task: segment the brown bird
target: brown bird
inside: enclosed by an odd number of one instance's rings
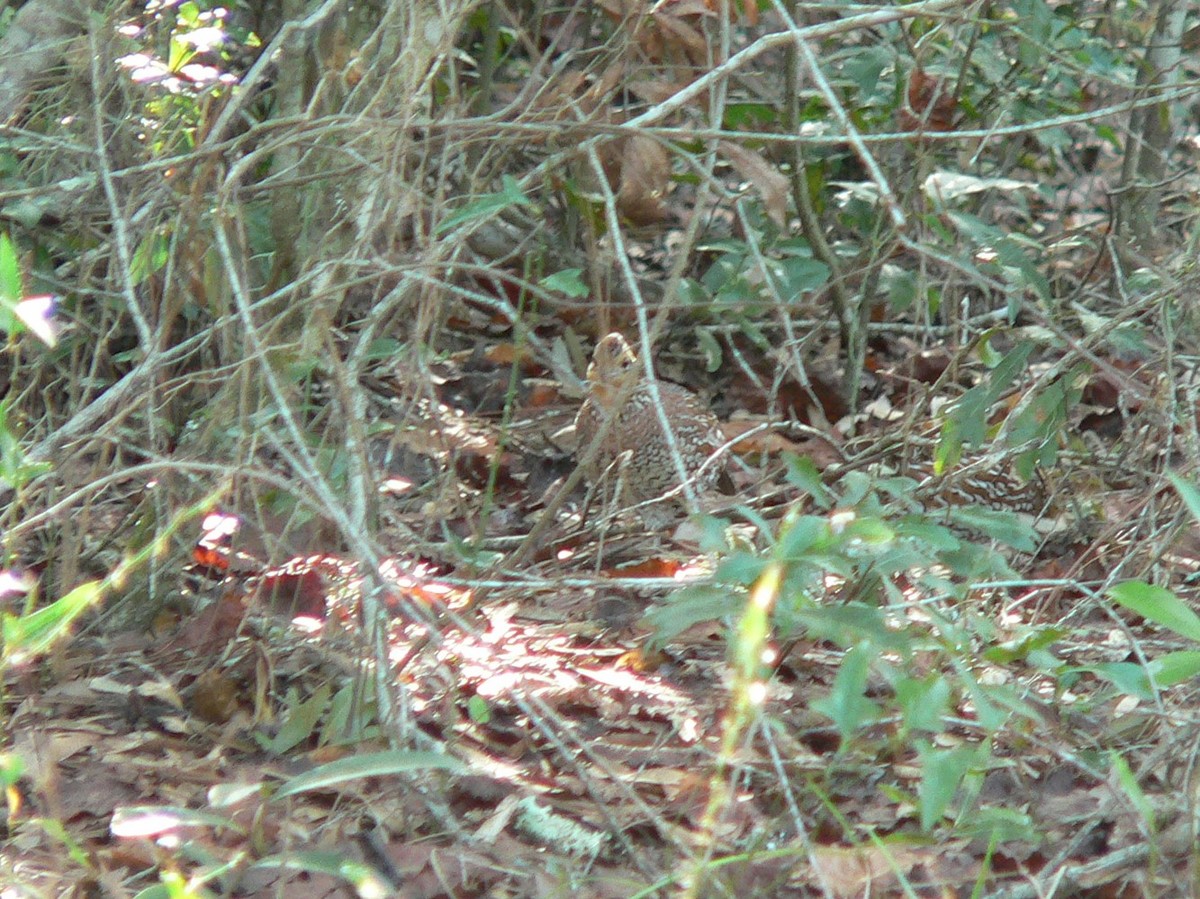
[[[630,505],[658,498],[681,487],[680,473],[670,441],[663,430],[653,393],[643,367],[621,333],[609,333],[596,346],[587,373],[589,393],[576,417],[577,462],[584,462],[594,441],[608,420],[613,419],[585,473],[592,483],[621,458],[620,474],[623,484],[622,500]],[[729,485],[724,456],[713,458],[714,452],[725,442],[717,418],[698,396],[682,386],[655,379],[658,396],[670,424],[676,450],[695,493],[701,494],[717,485],[720,479]],[[644,521],[664,524],[662,504],[641,510]]]

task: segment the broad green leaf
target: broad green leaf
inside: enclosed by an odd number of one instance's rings
[[[831,719],[845,744],[864,725],[879,718],[879,708],[875,703],[866,698],[865,693],[871,660],[877,652],[866,642],[852,648],[845,654],[832,688],[828,694],[812,702],[812,708]]]
[[[1194,484],[1172,472],[1168,472],[1167,476],[1183,500],[1195,521],[1200,522],[1200,491]]]
[[[922,762],[922,777],[918,791],[921,826],[926,832],[940,821],[953,799],[964,777],[987,752],[986,745],[974,746],[963,746],[946,750],[923,747],[919,750]]]
[[[983,652],[983,657],[994,664],[1009,665],[1016,661],[1027,659],[1032,654],[1049,647],[1063,638],[1069,632],[1065,629],[1052,627],[1037,627],[1019,634],[1015,638],[988,648]]]
[[[1121,605],[1149,620],[1189,639],[1200,642],[1200,616],[1172,593],[1164,588],[1137,581],[1129,581],[1117,585],[1108,590],[1108,595]]]
[[[66,635],[76,618],[101,598],[102,590],[102,581],[91,581],[80,585],[55,602],[27,615],[19,616],[5,614],[2,619],[3,653],[5,659],[11,661],[14,656],[31,657],[44,653],[60,638]]]
[[[24,775],[26,768],[24,761],[19,755],[8,753],[0,753],[0,783],[7,787],[13,786]]]
[[[474,694],[468,699],[467,708],[468,714],[472,721],[485,725],[489,723],[491,719],[491,710],[487,701],[478,694]]]
[[[1124,758],[1119,753],[1114,751],[1111,756],[1111,762],[1117,781],[1122,787],[1134,807],[1142,817],[1150,833],[1154,833],[1157,829],[1155,815],[1153,806],[1138,782],[1137,778]]]
[[[971,673],[966,665],[962,664],[959,657],[953,660],[952,664],[961,682],[966,688],[971,702],[975,708],[975,718],[985,732],[994,732],[1002,726],[1009,716],[1009,712],[1005,710],[1005,698],[1002,692],[996,688],[980,684]]]
[[[997,845],[1004,842],[1024,842],[1035,844],[1042,840],[1042,834],[1029,813],[1015,809],[992,807],[985,807],[972,810],[971,816],[956,822],[955,835],[964,837],[980,839],[986,844]]]
[[[803,611],[798,616],[807,630],[814,638],[828,640],[840,646],[851,646],[857,643],[869,644],[876,652],[885,651],[907,654],[912,651],[912,633],[892,626],[883,611],[876,606],[860,602],[848,602],[843,605],[820,605]]]
[[[768,126],[776,123],[780,114],[777,104],[744,101],[742,102],[730,102],[724,106],[724,115],[723,128],[730,130],[765,130],[763,126]]]
[[[976,531],[988,538],[1005,544],[1021,552],[1033,552],[1037,546],[1037,536],[1032,526],[1023,521],[1017,513],[1009,511],[970,506],[961,506],[949,509],[948,514],[951,521]]]
[[[939,473],[956,464],[962,444],[977,446],[985,444],[988,430],[987,413],[992,406],[1025,369],[1033,344],[1028,341],[1023,341],[1000,360],[984,382],[966,391],[947,413],[943,428],[943,434],[935,458],[935,469]]]
[[[0,299],[9,304],[14,304],[21,299],[23,291],[19,260],[16,250],[8,234],[0,234]]]
[[[740,611],[746,601],[745,596],[731,588],[714,584],[689,586],[678,591],[666,603],[651,607],[644,617],[645,623],[654,631],[656,643],[662,643],[702,622],[721,620]],[[765,564],[759,559],[759,574]]]
[[[707,328],[696,328],[694,334],[698,343],[705,356],[705,370],[710,373],[718,371],[723,359],[723,350],[721,344]]]
[[[439,223],[435,230],[436,235],[442,235],[465,223],[488,218],[505,209],[515,206],[533,206],[532,202],[524,193],[515,179],[507,174],[503,178],[503,191],[482,195],[471,202]]]
[[[805,456],[788,455],[785,458],[787,482],[811,497],[818,508],[827,509],[833,504],[833,497],[823,480],[821,473],[811,459]]]
[[[829,267],[816,259],[792,258],[783,261],[781,265],[784,282],[781,286],[785,299],[798,298],[806,292],[820,289],[829,280]]]
[[[24,328],[16,314],[16,306],[21,300],[23,291],[19,260],[15,248],[7,234],[0,233],[0,333],[7,335],[14,335],[22,333]]]
[[[544,277],[539,283],[548,290],[556,291],[573,298],[581,298],[589,295],[590,289],[587,284],[582,280],[582,268],[569,268]]]
[[[130,265],[130,278],[134,286],[140,285],[166,265],[170,252],[170,239],[167,235],[160,233],[151,233],[141,240],[136,247]]]
[[[361,729],[366,719],[371,718],[375,710],[373,681],[367,680],[367,689],[373,695],[357,695],[355,684],[347,684],[333,696],[325,716],[318,739],[318,745],[324,746],[341,742],[359,742],[370,737]],[[359,728],[355,729],[350,725],[351,715],[357,713]]]
[[[921,730],[936,733],[944,729],[943,717],[949,712],[950,684],[944,677],[936,674],[923,679],[903,678],[896,683],[894,689],[906,727],[911,730]]]
[[[1123,694],[1143,699],[1152,699],[1153,693],[1147,671],[1139,664],[1128,662],[1113,662],[1109,663],[1101,663],[1083,668],[1108,681]]]
[[[287,716],[275,737],[264,744],[266,750],[276,755],[281,755],[309,738],[327,707],[332,690],[331,685],[327,683],[320,686],[313,696],[289,710]]]
[[[315,790],[323,790],[349,781],[375,776],[382,776],[434,769],[440,769],[458,773],[463,771],[462,763],[450,756],[435,752],[390,750],[351,756],[321,766],[287,781],[275,792],[274,799]]]
[[[1200,651],[1178,651],[1166,654],[1151,661],[1148,666],[1156,684],[1162,687],[1167,687],[1188,681],[1200,674]]]
[[[885,547],[897,538],[895,530],[879,518],[869,517],[860,517],[849,521],[839,535],[845,540],[853,540],[856,544],[874,547]]]
[[[782,558],[795,560],[819,547],[818,551],[824,549],[828,544],[830,533],[828,521],[824,517],[810,516],[802,516],[784,529],[780,539],[779,553]]]
[[[748,587],[756,581],[768,563],[764,558],[753,553],[745,552],[737,552],[720,561],[714,580],[720,583],[738,585]],[[685,595],[690,588],[684,588],[678,595]]]

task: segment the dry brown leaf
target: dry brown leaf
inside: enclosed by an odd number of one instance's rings
[[[689,13],[693,10],[684,10],[677,14],[670,14],[664,10],[654,12],[653,18],[660,32],[664,51],[672,49],[678,50],[692,65],[701,66],[705,64],[708,56],[707,41],[701,32],[682,19],[680,15]],[[706,10],[696,10],[710,16]]]
[[[768,217],[781,228],[786,226],[789,194],[789,186],[788,179],[763,157],[756,152],[729,141],[722,141],[719,145],[719,151],[730,163],[742,178],[750,182],[763,201]]]
[[[653,105],[665,102],[683,89],[687,85],[681,82],[658,79],[639,79],[632,80],[625,84],[626,89],[636,97],[646,103]],[[693,99],[692,103],[697,103],[699,100]]]
[[[916,853],[896,846],[847,848],[830,846],[818,846],[813,849],[812,857],[821,885],[837,897],[874,897],[893,896],[900,885],[896,874],[907,875],[920,860]]]
[[[582,99],[581,106],[585,112],[591,112],[599,107],[619,85],[624,83],[628,75],[628,66],[623,60],[607,67]]]
[[[223,724],[230,720],[239,708],[240,686],[232,679],[215,668],[204,672],[196,679],[190,698],[190,710],[203,720],[210,723]]]

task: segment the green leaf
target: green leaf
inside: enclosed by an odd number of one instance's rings
[[[955,834],[959,836],[981,840],[985,844],[996,845],[1006,842],[1025,842],[1037,845],[1043,837],[1028,812],[1005,808],[985,807],[973,810],[970,816],[956,822]]]
[[[8,235],[0,233],[0,333],[7,335],[17,335],[24,332],[25,327],[16,314],[16,308],[22,297],[23,291],[19,260],[17,253]]]
[[[185,28],[196,28],[200,23],[200,7],[192,0],[186,0],[177,7],[177,26],[181,26]]]
[[[873,548],[886,547],[896,539],[896,532],[892,527],[880,519],[872,517],[856,517],[843,527],[839,534],[835,530],[835,536],[839,536],[845,541],[853,541],[852,545],[866,546]]]
[[[809,495],[820,509],[827,509],[831,507],[834,499],[828,488],[824,483],[822,475],[811,458],[804,456],[789,455],[785,456],[786,472],[786,478],[789,484]]]
[[[749,587],[758,579],[767,564],[767,560],[756,554],[748,552],[737,552],[720,561],[714,579],[721,584]],[[689,594],[691,587],[685,587],[676,594],[681,598]],[[721,589],[721,595],[726,596],[728,591]]]
[[[372,716],[375,710],[373,681],[368,680],[366,691],[360,695],[354,684],[348,684],[336,693],[330,702],[318,739],[318,745],[331,745],[342,741],[351,742],[360,742],[369,737],[363,730],[365,724]],[[357,727],[351,729],[350,720],[355,713]]]
[[[352,756],[328,763],[285,782],[274,795],[275,799],[315,790],[324,790],[349,781],[368,777],[407,773],[432,769],[441,769],[460,774],[464,769],[462,763],[450,756],[434,752],[389,750]]]
[[[477,694],[473,694],[469,699],[467,705],[468,714],[472,721],[481,724],[488,724],[491,719],[491,714],[490,707],[487,701]]]
[[[1168,472],[1167,476],[1183,500],[1193,518],[1200,523],[1200,492],[1195,485],[1172,472]]]
[[[983,658],[997,665],[1010,665],[1014,662],[1024,660],[1032,654],[1049,647],[1067,635],[1068,631],[1062,628],[1046,627],[1038,627],[1018,634],[1015,638],[993,646],[984,651]]]
[[[975,746],[962,746],[947,750],[934,749],[927,746],[919,748],[922,764],[922,779],[918,789],[918,800],[922,830],[928,831],[942,818],[958,790],[963,779],[970,770],[978,764],[987,751],[985,745]]]
[[[943,717],[949,712],[950,684],[944,677],[935,674],[923,679],[903,678],[894,685],[896,699],[902,713],[905,725],[909,730],[922,730],[934,733],[942,731],[944,727]]]
[[[28,615],[18,616],[4,614],[0,623],[3,635],[3,656],[6,661],[12,661],[14,656],[29,657],[40,655],[46,651],[60,638],[66,635],[76,618],[100,599],[102,592],[102,581],[91,581],[80,585],[55,602]]]
[[[932,521],[923,515],[910,515],[902,518],[895,524],[900,537],[909,538],[922,546],[938,552],[950,552],[958,549],[962,542],[946,525]]]
[[[1172,593],[1164,588],[1137,581],[1131,581],[1116,585],[1108,591],[1108,595],[1118,603],[1146,619],[1194,641],[1200,642],[1200,616]]]
[[[170,71],[176,73],[196,55],[196,51],[192,43],[188,41],[184,35],[175,34],[171,36],[168,47],[168,55],[167,66]]]
[[[975,707],[975,718],[986,733],[996,732],[1010,715],[1005,709],[1004,694],[997,688],[980,684],[960,661],[954,660],[953,666],[962,684],[966,687],[970,701]]]
[[[991,539],[1005,544],[1021,552],[1032,552],[1037,548],[1038,534],[1031,525],[1022,520],[1018,513],[1009,511],[970,506],[958,506],[946,510],[950,521],[978,532]]]
[[[778,120],[779,110],[775,104],[746,101],[728,103],[724,107],[724,115],[723,128],[730,130],[764,130],[766,126],[775,124]]]
[[[1122,694],[1148,700],[1153,698],[1154,693],[1152,689],[1147,671],[1139,664],[1127,662],[1110,662],[1088,666],[1083,669],[1091,672],[1108,681]]]
[[[313,696],[289,710],[288,714],[275,737],[264,744],[266,750],[276,755],[281,755],[309,738],[329,703],[332,687],[327,683],[321,685]]]
[[[549,290],[559,292],[573,298],[587,297],[590,293],[590,287],[582,280],[582,268],[569,268],[547,276],[540,281],[540,285]]]
[[[875,606],[859,602],[849,602],[842,605],[820,605],[801,612],[798,616],[811,636],[817,639],[828,640],[840,646],[850,646],[856,643],[866,643],[874,647],[875,651],[886,651],[906,654],[912,651],[912,633],[893,627],[881,609]]]
[[[644,617],[644,622],[655,632],[655,641],[660,644],[702,622],[718,620],[741,611],[746,599],[731,589],[713,585],[694,585],[682,589],[673,595],[667,603],[652,607]]]
[[[1148,666],[1156,684],[1161,687],[1167,687],[1188,681],[1200,674],[1200,651],[1177,651],[1166,654],[1151,661]]]
[[[1154,833],[1157,829],[1155,815],[1153,806],[1138,782],[1137,778],[1123,757],[1118,753],[1114,751],[1111,756],[1111,762],[1117,781],[1122,787],[1134,807],[1142,817],[1150,833]]]
[[[393,887],[377,872],[367,864],[347,857],[345,853],[313,850],[309,851],[289,852],[285,855],[268,856],[254,863],[251,869],[285,869],[340,878],[351,884],[359,897],[370,897],[395,895]]]
[[[507,174],[503,178],[503,191],[482,195],[471,202],[439,223],[435,230],[436,234],[440,236],[465,223],[488,218],[505,209],[515,206],[533,206],[532,202],[524,193],[515,179]]]
[[[828,266],[816,259],[793,258],[782,261],[781,265],[783,280],[781,290],[785,299],[799,298],[804,292],[818,290],[828,281],[830,272]]]
[[[778,549],[781,559],[796,560],[814,552],[823,551],[828,545],[831,533],[828,521],[824,517],[810,516],[802,516],[784,528],[780,536],[780,545]]]
[[[1028,358],[1033,349],[1032,341],[1023,341],[1002,358],[984,382],[966,391],[947,413],[943,431],[942,443],[956,442],[958,446],[965,444],[976,446],[986,443],[988,411],[1025,369]],[[957,460],[955,453],[938,447],[939,458],[947,468]],[[937,468],[939,472],[945,469]]]
[[[9,753],[0,753],[0,782],[6,787],[12,787],[25,774],[26,766],[21,756]]]
[[[881,283],[887,294],[887,306],[896,315],[907,311],[915,304],[917,296],[917,284],[915,276],[907,270],[899,269],[892,273],[885,273],[881,278]]]
[[[7,233],[0,234],[0,298],[9,303],[14,304],[20,300],[23,293],[19,259],[15,248]]]
[[[865,693],[871,660],[878,652],[868,644],[862,643],[850,649],[845,655],[831,690],[827,695],[812,702],[813,709],[831,718],[845,744],[864,725],[877,719],[879,715],[879,706],[866,698]]]
[[[723,353],[721,345],[713,334],[705,328],[697,328],[694,332],[698,343],[705,356],[705,370],[709,373],[717,371],[722,363]]]
[[[170,252],[170,239],[166,234],[158,233],[151,233],[138,243],[134,251],[130,266],[130,278],[134,286],[140,285],[166,265]]]

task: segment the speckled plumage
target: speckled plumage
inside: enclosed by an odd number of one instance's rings
[[[929,494],[931,506],[963,506],[980,507],[1035,515],[1045,511],[1046,497],[1042,482],[1037,478],[1022,483],[1008,472],[991,467],[976,471],[960,470],[941,476],[933,475],[931,463],[910,465],[906,473],[918,480],[917,495]]]
[[[589,394],[576,416],[577,458],[582,461],[607,418],[617,416],[585,474],[593,482],[626,451],[630,455],[622,470],[625,503],[636,503],[660,497],[680,486],[680,478],[642,366],[621,334],[610,333],[597,344],[588,371]],[[717,418],[700,398],[683,386],[656,380],[659,397],[668,418],[684,468],[698,494],[713,488],[725,468],[723,457],[704,464],[724,441]]]

